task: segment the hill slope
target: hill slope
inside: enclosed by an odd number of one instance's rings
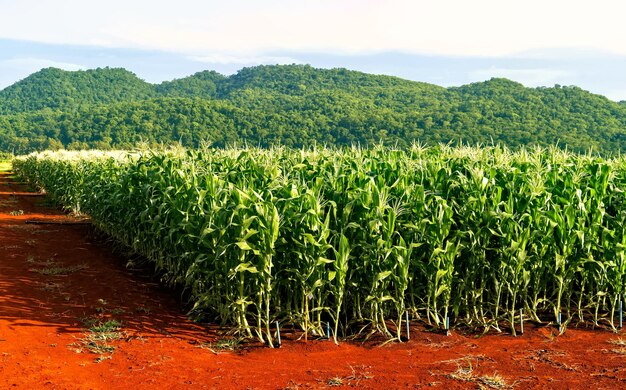
[[[215,98],[217,95],[217,87],[223,83],[226,77],[214,71],[202,71],[188,77],[167,81],[155,86],[156,92],[163,96],[198,98]]]
[[[48,108],[55,110],[69,110],[80,106],[143,99],[155,97],[154,87],[150,84],[143,81],[127,70],[118,68],[107,68],[73,72],[52,68],[46,68],[0,91],[0,114],[8,114],[38,110]]]
[[[192,147],[207,141],[217,146],[244,142],[264,146],[279,144],[297,147],[317,143],[341,145],[382,143],[403,146],[413,142],[432,143],[440,142],[501,143],[514,147],[521,145],[557,145],[584,152],[590,148],[607,154],[626,150],[626,104],[614,102],[576,87],[529,88],[506,79],[496,79],[454,88],[447,88],[385,76],[379,76],[341,69],[317,69],[304,65],[246,67],[230,78],[208,71],[156,85],[148,84],[124,69],[100,69],[78,72],[44,69],[0,92],[0,141],[0,149],[21,152],[44,148],[73,147],[128,147],[140,140],[157,143],[179,141]]]

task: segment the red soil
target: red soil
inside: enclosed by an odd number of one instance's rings
[[[582,330],[569,328],[565,334],[557,337],[554,328],[527,326],[524,336],[514,337],[505,333],[480,337],[453,332],[451,336],[427,332],[416,324],[412,329],[412,340],[407,343],[367,344],[341,342],[339,346],[324,340],[304,342],[288,334],[282,348],[245,347],[239,352],[223,352],[201,347],[220,338],[215,327],[204,327],[189,321],[173,294],[135,273],[129,272],[110,250],[87,237],[89,226],[73,224],[25,224],[27,220],[75,222],[72,218],[42,204],[44,196],[32,193],[6,176],[0,176],[0,388],[109,389],[247,388],[264,389],[346,387],[369,388],[409,388],[430,386],[442,388],[489,388],[489,381],[497,379],[517,388],[567,389],[572,388],[626,388],[626,348],[612,343],[620,336],[605,330]],[[86,319],[103,321],[113,318],[122,323],[123,339],[109,342],[116,350],[102,355],[90,353],[80,341],[89,333]],[[64,268],[60,275],[45,275],[43,270]],[[15,210],[22,210],[24,215],[10,215]]]

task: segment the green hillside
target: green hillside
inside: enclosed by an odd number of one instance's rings
[[[70,110],[81,106],[88,105],[145,99],[157,96],[156,95],[154,86],[140,79],[132,73],[124,69],[110,68],[71,72],[53,68],[46,68],[0,91],[0,114],[7,114],[32,111],[48,108],[55,110]]]
[[[434,85],[340,69],[317,69],[304,65],[246,67],[229,78],[208,70],[191,76],[155,85],[146,83],[124,69],[102,69],[74,72],[51,69],[42,70],[0,92],[0,149],[22,153],[43,148],[129,147],[139,141],[154,143],[181,142],[189,147],[205,143],[221,146],[245,143],[262,146],[280,144],[296,147],[313,144],[341,145],[381,143],[406,147],[412,143],[501,143],[514,147],[521,145],[557,145],[581,152],[591,149],[604,153],[616,153],[626,149],[626,105],[575,87],[529,88],[506,79],[496,79],[448,89]]]
[[[171,81],[167,81],[155,86],[155,90],[159,95],[164,96],[197,98],[215,98],[217,95],[217,89],[224,81],[226,77],[214,71],[202,71],[191,76]]]

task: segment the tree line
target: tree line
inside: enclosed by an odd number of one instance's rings
[[[246,144],[265,147],[280,144],[295,148],[315,144],[330,145],[360,145],[383,144],[404,147],[416,142],[424,144],[444,143],[524,145],[554,145],[580,152],[594,151],[607,154],[619,153],[626,145],[626,103],[618,103],[573,86],[556,86],[549,88],[528,88],[507,79],[497,79],[451,88],[340,69],[317,69],[307,65],[246,67],[228,78],[213,71],[203,71],[188,77],[155,85],[143,81],[127,70],[109,68],[72,72],[51,68],[42,70],[0,92],[0,150],[21,153],[44,149],[127,148],[142,142],[153,144],[179,143],[191,147],[207,144],[220,147],[237,144]]]

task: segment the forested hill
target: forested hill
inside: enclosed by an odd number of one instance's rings
[[[66,71],[55,68],[46,68],[0,91],[0,114],[6,114],[39,110],[46,108],[57,110],[64,110],[73,109],[79,106],[146,99],[152,97],[156,97],[154,86],[140,79],[132,73],[123,69],[113,69],[109,68],[74,72]]]
[[[447,88],[385,76],[372,75],[343,69],[318,69],[303,65],[245,67],[235,75],[227,77],[212,71],[203,71],[188,77],[154,85],[143,81],[127,70],[109,68],[72,72],[51,68],[42,70],[0,91],[0,149],[20,153],[46,148],[129,147],[138,142],[165,143],[176,141],[192,146],[207,142],[216,146],[238,143],[266,146],[278,144],[297,147],[315,143],[341,145],[381,143],[404,146],[416,141],[427,144],[440,142],[521,145],[557,145],[581,152],[591,149],[604,153],[626,152],[626,102],[617,103],[575,87],[529,88],[506,79],[496,79],[454,88]]]

